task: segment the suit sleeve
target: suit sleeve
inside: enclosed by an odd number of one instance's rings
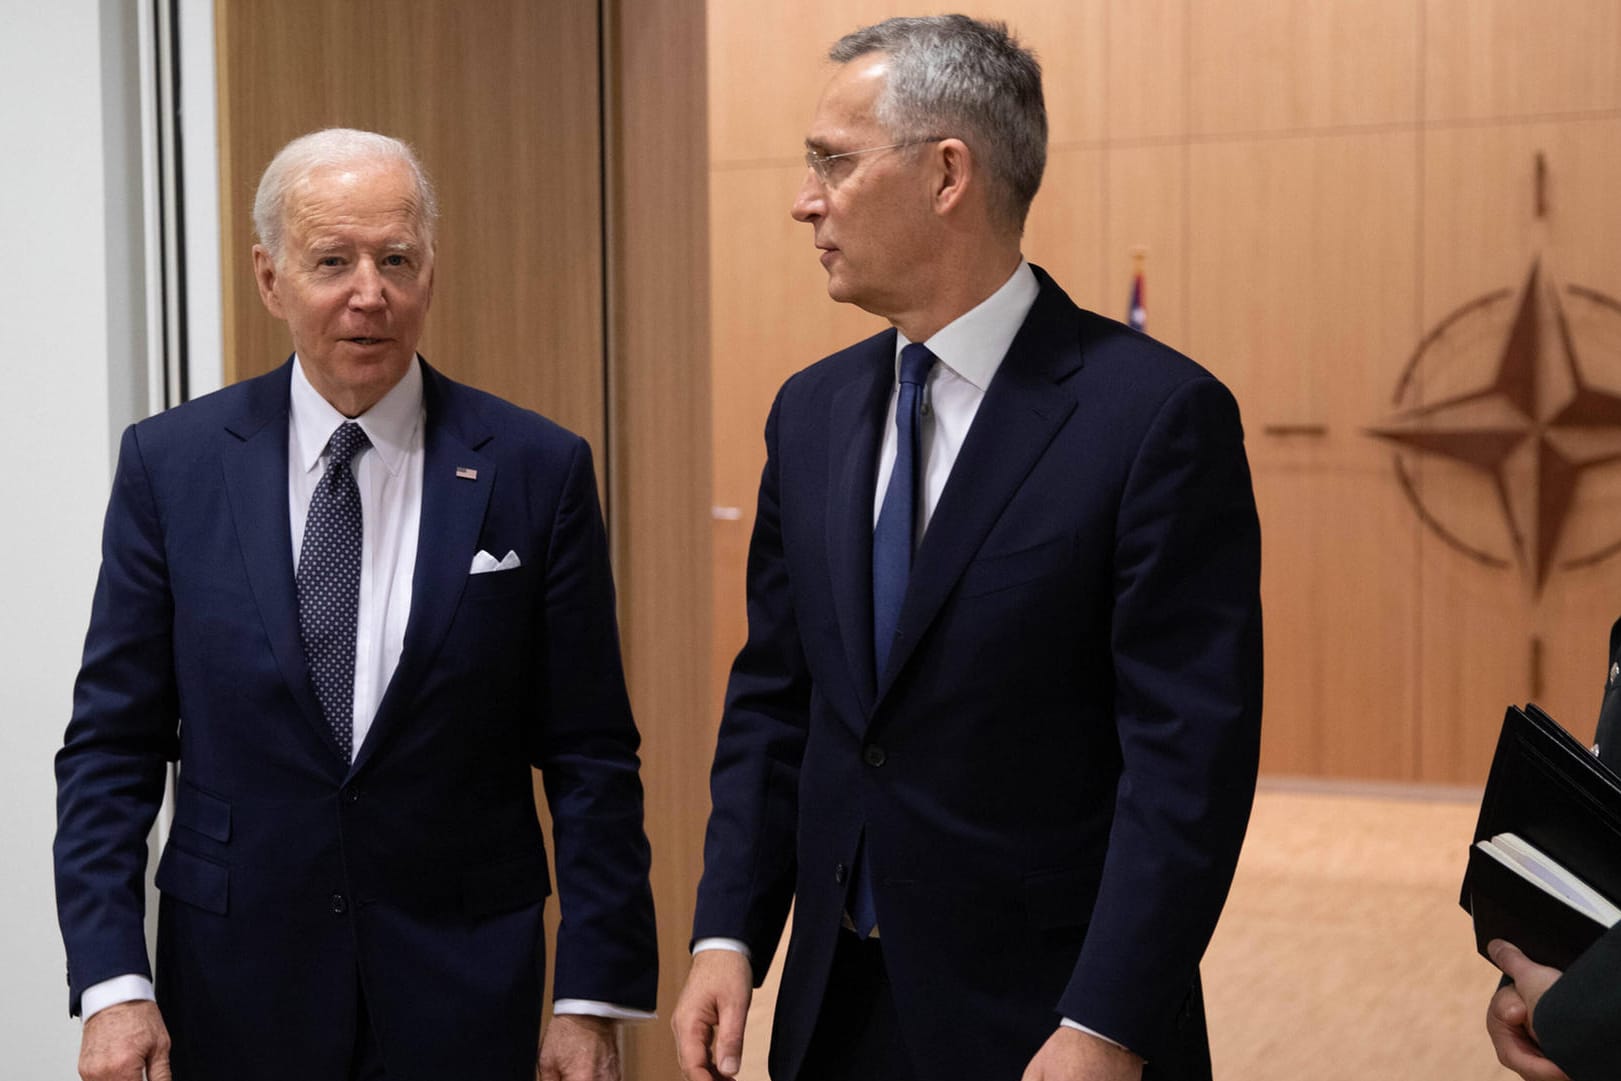
[[[1217,381],[1205,377],[1180,386],[1160,407],[1127,474],[1116,529],[1112,655],[1122,768],[1099,894],[1079,961],[1058,1012],[1152,1059],[1194,985],[1197,967],[1227,895],[1251,809],[1258,762],[1262,681],[1259,528],[1236,403]]]
[[[650,852],[643,828],[643,792],[639,774],[639,735],[631,713],[620,655],[611,567],[589,447],[579,440],[571,458],[552,528],[544,590],[544,703],[533,763],[541,770],[550,813],[561,910],[554,981],[555,998],[612,1003],[639,1010],[653,1010],[657,985],[656,929],[649,878]]]
[[[1532,1021],[1541,1049],[1575,1081],[1601,1081],[1615,1076],[1621,1053],[1621,973],[1621,926],[1614,927],[1579,957],[1539,1001]]]
[[[747,640],[732,667],[711,776],[712,809],[704,844],[704,870],[698,893],[694,938],[729,938],[745,942],[756,962],[753,976],[758,987],[783,931],[794,888],[799,773],[807,735],[811,684],[797,626],[783,538],[778,440],[783,398],[779,394],[766,424],[767,461],[763,472],[747,564]]]
[[[70,1013],[79,1014],[82,990],[111,977],[130,974],[150,977],[144,929],[147,838],[164,793],[166,762],[178,757],[178,708],[172,648],[172,603],[161,521],[135,427],[124,433],[103,533],[102,560],[80,672],[74,690],[72,716],[56,761],[58,823],[54,851],[58,913],[67,953]]]

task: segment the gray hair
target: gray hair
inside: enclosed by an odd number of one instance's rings
[[[355,129],[332,128],[305,134],[286,144],[266,167],[259,184],[253,206],[253,223],[260,242],[275,262],[281,261],[284,240],[286,205],[292,187],[315,170],[325,167],[372,162],[399,162],[411,171],[417,191],[418,220],[425,242],[431,248],[438,215],[437,198],[430,180],[411,146],[387,135]]]
[[[990,174],[990,210],[1002,221],[1021,230],[1042,177],[1046,159],[1047,125],[1039,62],[1009,32],[1004,22],[981,22],[964,15],[892,18],[850,33],[835,43],[827,55],[841,65],[872,52],[888,57],[888,77],[876,105],[877,119],[897,142],[948,136],[962,139]]]

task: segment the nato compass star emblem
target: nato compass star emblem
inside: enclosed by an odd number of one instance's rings
[[[1498,568],[1518,567],[1538,596],[1553,571],[1591,565],[1621,551],[1621,513],[1582,528],[1575,511],[1577,491],[1585,485],[1601,485],[1604,493],[1621,494],[1621,396],[1592,381],[1598,370],[1621,374],[1621,302],[1579,285],[1560,285],[1534,260],[1522,288],[1491,292],[1458,308],[1421,341],[1398,382],[1393,416],[1368,433],[1395,446],[1395,468],[1401,488],[1425,526],[1451,547],[1479,563]]]

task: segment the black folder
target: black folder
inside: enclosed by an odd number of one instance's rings
[[[1476,842],[1511,832],[1542,851],[1611,902],[1621,904],[1621,778],[1536,705],[1508,708],[1489,774],[1474,837]],[[1564,969],[1606,930],[1602,925],[1530,883],[1472,844],[1459,902],[1473,916],[1477,947],[1484,956],[1486,944],[1495,937],[1511,941],[1537,962]]]

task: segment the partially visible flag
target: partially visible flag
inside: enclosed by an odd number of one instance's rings
[[[1146,310],[1145,287],[1142,255],[1138,255],[1135,267],[1126,322],[1132,328],[1139,331],[1146,331]]]

